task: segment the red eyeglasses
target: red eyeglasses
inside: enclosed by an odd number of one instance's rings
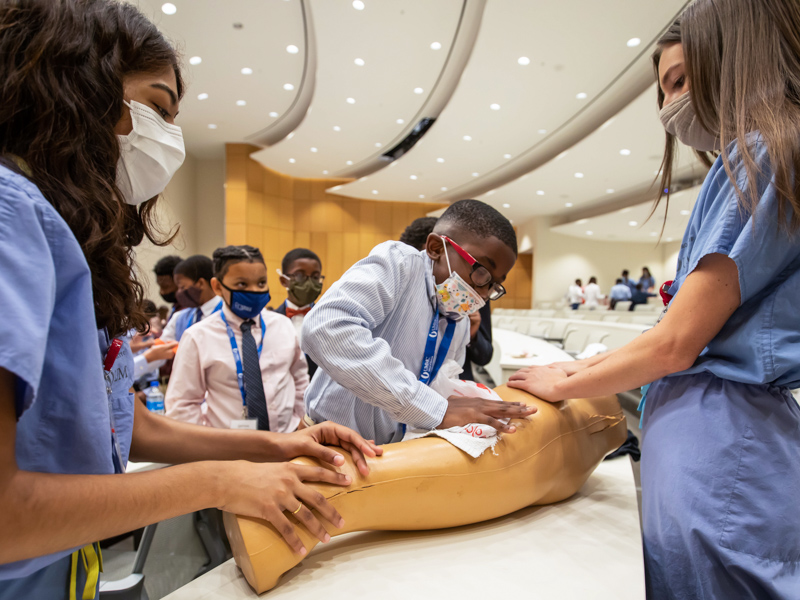
[[[489,300],[493,301],[497,300],[506,294],[506,289],[500,284],[496,282],[492,282],[492,276],[488,269],[479,263],[475,258],[447,236],[440,235],[441,239],[451,244],[453,248],[471,267],[470,279],[475,286],[480,288],[490,286],[489,295]]]

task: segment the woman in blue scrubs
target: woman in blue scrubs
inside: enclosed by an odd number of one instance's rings
[[[270,520],[298,553],[306,553],[286,512],[290,512],[323,542],[330,539],[323,525],[340,527],[343,521],[333,507],[303,483],[317,480],[345,486],[350,479],[332,470],[278,463],[304,454],[340,466],[344,457],[323,444],[339,445],[352,452],[362,472],[367,470],[364,458],[381,452],[349,429],[329,423],[288,435],[251,431],[227,431],[191,426],[149,413],[131,395],[133,364],[129,346],[122,340],[129,329],[147,330],[147,319],[141,309],[142,288],[136,278],[132,250],[145,236],[160,243],[150,220],[158,197],[184,158],[183,134],[174,123],[184,89],[176,54],[157,29],[130,4],[107,0],[13,0],[0,4],[0,341],[0,598],[96,598],[99,563],[97,541],[188,512],[215,507]],[[130,454],[136,460],[169,463],[178,466],[140,474],[121,475]]]
[[[551,401],[626,391],[650,383],[643,414],[642,512],[647,594],[649,599],[799,598],[800,590],[800,408],[789,391],[800,386],[800,162],[800,4],[795,0],[696,0],[682,16],[677,36],[664,38],[655,56],[662,119],[668,132],[699,151],[719,153],[700,192],[680,249],[677,277],[669,293],[674,295],[660,323],[624,348],[591,360],[531,369],[517,373],[509,384]],[[673,152],[667,151],[664,188],[669,186]]]

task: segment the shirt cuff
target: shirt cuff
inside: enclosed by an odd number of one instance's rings
[[[398,415],[398,421],[407,425],[412,428],[417,429],[431,430],[436,428],[442,421],[448,408],[448,402],[444,397],[422,384],[420,384],[421,389],[414,398],[411,403],[403,412]]]

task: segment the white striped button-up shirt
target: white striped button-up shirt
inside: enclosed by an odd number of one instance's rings
[[[368,257],[355,264],[330,289],[303,321],[302,349],[320,366],[305,395],[306,412],[316,422],[328,420],[353,428],[366,438],[380,444],[401,441],[403,434],[403,423],[415,428],[433,429],[441,422],[447,409],[447,400],[418,380],[428,335],[437,302],[431,261],[424,250],[420,252],[400,242],[386,242],[374,248]],[[469,337],[468,319],[462,317],[457,324],[453,340],[446,359],[463,364]],[[439,344],[448,321],[440,316]]]

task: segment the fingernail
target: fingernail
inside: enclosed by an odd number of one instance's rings
[[[303,556],[305,556],[307,553],[307,549],[304,547],[302,547],[299,553]]]
[[[337,526],[337,528],[343,528],[345,524],[345,522],[343,518],[342,518],[338,521]]]
[[[347,484],[349,484],[352,482],[352,478],[349,476],[345,476],[344,478],[344,482]]]
[[[327,534],[324,536],[323,543],[327,543],[330,542],[331,538],[329,534]]]

